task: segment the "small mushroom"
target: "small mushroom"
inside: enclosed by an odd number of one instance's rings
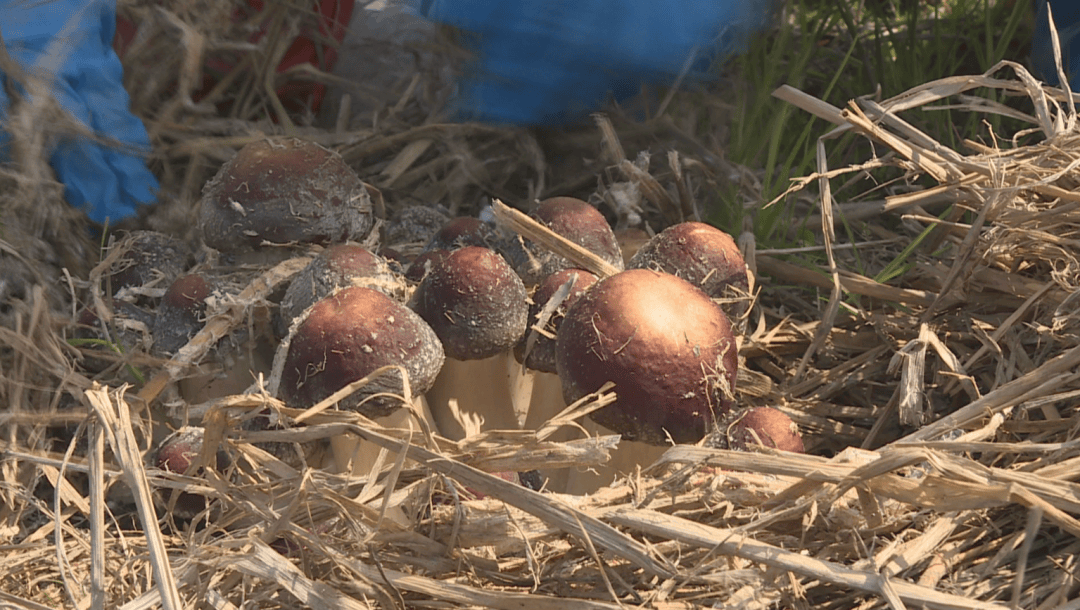
[[[400,372],[393,371],[382,374],[338,404],[339,408],[357,411],[369,417],[388,415],[429,388],[441,368],[444,358],[443,348],[434,332],[423,319],[404,305],[375,290],[363,287],[348,287],[335,292],[312,305],[292,328],[282,362],[279,395],[287,405],[297,408],[309,408],[349,384],[371,374],[383,366],[403,366],[408,375],[412,396],[402,396],[404,388]]]
[[[350,240],[363,243],[373,228],[372,200],[366,186],[338,154],[312,142],[289,138],[258,141],[245,146],[205,185],[199,208],[199,225],[205,245],[227,254],[235,254],[272,246],[290,246],[298,244],[326,245]]]
[[[159,306],[152,330],[154,338],[153,350],[158,356],[170,357],[186,344],[204,326],[207,301],[214,289],[211,280],[202,274],[195,273],[180,276],[168,287]]]
[[[738,415],[736,420],[728,427],[728,443],[731,449],[746,451],[751,446],[758,445],[801,454],[806,450],[798,427],[792,419],[780,410],[771,407],[763,406],[748,409]]]
[[[154,231],[132,231],[113,247],[126,249],[111,266],[109,275],[104,276],[109,285],[108,294],[114,295],[124,288],[139,288],[154,283],[163,287],[167,286],[193,263],[193,253],[187,243],[175,237]]]
[[[425,247],[424,251],[439,250],[454,250],[469,246],[493,247],[496,241],[496,232],[490,225],[474,217],[457,217],[447,222],[434,234]]]
[[[515,429],[520,427],[520,419],[513,409],[511,382],[518,368],[511,351],[525,332],[528,309],[526,290],[520,279],[500,255],[487,247],[469,246],[452,252],[444,259],[434,265],[418,286],[411,301],[413,309],[430,324],[442,342],[448,359],[428,395],[428,401],[439,429],[450,438],[462,439],[466,431],[453,416],[449,401],[456,398],[460,410],[480,414],[491,429]]]
[[[557,197],[541,201],[528,215],[554,232],[596,254],[619,270],[623,270],[623,257],[617,240],[608,222],[598,210],[586,202],[572,197]],[[533,286],[541,282],[546,277],[559,270],[574,267],[574,263],[543,248],[519,236],[514,236],[500,247],[527,286]]]
[[[205,431],[203,427],[185,426],[171,434],[161,441],[153,455],[153,465],[162,470],[176,474],[187,474],[191,476],[200,476],[202,471],[188,472],[195,463],[203,448]],[[206,509],[209,503],[205,496],[185,491],[177,492],[172,514],[174,518],[184,521],[189,521]],[[156,495],[156,502],[163,509],[168,508],[172,490],[164,489]],[[218,450],[215,454],[218,468],[225,467],[229,461],[229,456],[224,450]]]
[[[728,317],[704,292],[676,276],[635,268],[599,281],[570,307],[558,333],[556,359],[565,399],[568,403],[598,389],[604,382],[613,381],[618,402],[590,414],[593,420],[631,440],[638,440],[655,445],[696,442],[711,428],[713,420],[731,409],[737,366],[737,347]]]
[[[734,318],[740,318],[745,313],[748,302],[749,279],[746,262],[733,238],[725,232],[702,222],[685,222],[672,226],[657,234],[638,250],[628,264],[628,268],[648,268],[678,276],[699,287],[712,298],[724,300],[725,310]]]
[[[275,323],[275,330],[280,338],[286,335],[292,322],[309,307],[337,289],[349,286],[363,286],[377,290],[396,300],[405,299],[406,285],[405,280],[393,272],[385,259],[356,244],[340,244],[328,247],[320,253],[292,280],[281,301]]]

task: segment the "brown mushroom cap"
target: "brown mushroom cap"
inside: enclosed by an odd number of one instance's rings
[[[292,322],[313,304],[339,288],[350,286],[363,286],[377,290],[394,299],[404,300],[406,284],[403,278],[392,272],[387,261],[362,246],[354,244],[340,244],[329,247],[321,252],[292,280],[279,306],[275,329],[279,336],[284,336]]]
[[[620,248],[612,229],[604,217],[597,209],[586,202],[572,197],[555,197],[540,202],[528,215],[558,234],[596,254],[619,270],[623,270],[623,260]],[[532,286],[538,284],[546,277],[559,270],[576,266],[572,262],[519,237],[515,237],[503,247],[504,253],[527,285]]]
[[[630,260],[628,268],[648,268],[678,276],[699,287],[713,299],[732,298],[746,293],[749,288],[747,266],[738,246],[730,235],[708,224],[697,222],[684,222],[667,228],[650,239]],[[745,302],[741,305],[727,309],[734,315],[741,315],[745,310]],[[734,294],[729,290],[729,286],[738,290]]]
[[[186,344],[204,325],[204,317],[208,298],[213,292],[212,282],[200,274],[189,274],[177,278],[167,290],[158,308],[152,331],[154,339],[153,350],[155,354],[171,356]]]
[[[199,224],[205,244],[228,254],[257,248],[265,242],[272,244],[312,243],[322,245],[350,240],[364,241],[373,227],[372,202],[365,185],[338,154],[315,143],[294,139],[260,141],[245,145],[205,186],[199,212]]]
[[[434,234],[425,247],[425,251],[438,250],[454,250],[468,246],[492,247],[496,240],[495,230],[488,224],[474,217],[457,217],[447,222]]]
[[[704,293],[681,278],[649,270],[635,269],[616,274],[597,283],[571,306],[558,333],[556,360],[564,397],[568,403],[600,388],[607,381],[615,382],[616,403],[592,413],[592,420],[623,435],[626,439],[666,445],[668,436],[677,443],[697,442],[709,431],[712,421],[730,409],[737,370],[737,348],[731,325],[723,311]]]
[[[158,469],[177,474],[185,474],[202,451],[205,434],[204,427],[186,426],[176,431],[161,441],[153,456],[153,463]],[[175,502],[173,516],[185,520],[193,518],[207,506],[207,497],[189,492],[178,492]],[[228,453],[219,449],[216,453],[217,466],[221,468],[225,467],[229,459]],[[171,492],[164,489],[158,499],[162,505],[167,506],[167,500]],[[191,476],[199,476],[200,472],[191,472]]]
[[[362,287],[349,287],[336,292],[319,301],[306,311],[288,338],[290,344],[283,363],[279,394],[286,404],[299,408],[310,407],[352,382],[358,380],[387,365],[401,365],[407,371],[413,396],[404,397],[409,400],[429,389],[442,366],[444,356],[442,347],[432,329],[417,315],[402,304],[377,291]],[[387,415],[402,405],[403,382],[399,373],[387,371],[340,403],[339,408],[356,410],[370,417]]]
[[[423,252],[413,259],[405,272],[404,277],[411,282],[415,283],[420,282],[431,269],[435,265],[445,259],[451,252],[447,250],[436,249]]]
[[[803,440],[794,421],[781,411],[770,407],[754,407],[741,414],[731,427],[729,432],[731,449],[744,450],[753,445],[761,445],[791,452],[801,453],[805,451]]]
[[[488,248],[469,246],[450,253],[446,258],[434,265],[417,288],[412,300],[413,308],[434,330],[442,342],[447,356],[459,360],[476,360],[490,357],[512,349],[525,332],[528,312],[527,293],[521,280],[499,254]]]
[[[579,269],[563,269],[547,277],[534,291],[528,317],[530,327],[536,324],[543,309],[559,289],[573,278],[575,282],[566,297],[551,316],[545,326],[545,330],[557,336],[558,331],[566,312],[573,303],[593,285],[598,281],[597,276],[587,271]],[[525,355],[526,343],[529,335],[528,331],[515,348],[515,357],[529,369],[552,373],[556,373],[555,339],[539,333],[531,350]]]

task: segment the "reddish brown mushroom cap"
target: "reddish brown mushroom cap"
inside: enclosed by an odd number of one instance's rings
[[[295,139],[249,143],[233,157],[204,188],[199,215],[199,224],[204,242],[212,248],[231,253],[257,248],[264,242],[275,244],[310,243],[319,244],[339,243],[349,240],[364,241],[373,226],[371,198],[364,184],[338,154],[314,143]]]
[[[556,233],[594,253],[618,269],[623,270],[623,260],[620,248],[613,231],[604,216],[594,207],[582,200],[570,197],[555,197],[540,202],[528,215]],[[527,285],[536,285],[546,277],[559,270],[574,267],[574,263],[560,256],[555,255],[540,247],[516,237],[503,248],[508,258]]]
[[[499,254],[488,248],[470,246],[455,251],[433,266],[418,287],[413,297],[413,307],[420,316],[429,323],[442,342],[447,356],[459,360],[474,360],[486,358],[510,350],[525,332],[528,310],[527,293],[521,280]]]
[[[564,269],[549,276],[537,287],[533,294],[528,318],[530,327],[538,322],[538,316],[559,289],[573,278],[574,283],[566,297],[552,314],[544,328],[556,336],[566,312],[580,296],[599,280],[596,275],[582,269]],[[549,373],[556,373],[555,339],[539,333],[531,350],[525,355],[526,343],[529,335],[528,331],[525,336],[515,349],[515,357],[528,368]]]
[[[177,474],[185,474],[196,460],[203,449],[205,430],[201,427],[188,426],[178,430],[162,440],[153,456],[153,463],[158,469]],[[189,492],[179,492],[176,497],[173,516],[182,519],[191,519],[207,507],[207,497]],[[225,467],[230,456],[224,451],[218,450],[215,455],[219,469]],[[165,506],[171,492],[163,489],[158,499]],[[191,472],[190,476],[199,476],[201,472]]]
[[[622,272],[598,282],[569,308],[558,334],[556,360],[565,400],[569,403],[600,388],[607,381],[615,382],[616,403],[590,414],[596,422],[623,435],[628,440],[638,440],[653,444],[666,444],[668,436],[677,443],[696,442],[710,429],[712,420],[730,409],[737,370],[737,348],[731,326],[724,312],[699,289],[675,276],[641,269]]]
[[[153,351],[158,354],[171,355],[185,345],[203,326],[207,300],[213,291],[213,286],[207,278],[199,274],[189,274],[177,278],[167,290],[159,306],[152,331],[154,339]]]
[[[413,396],[404,397],[409,400],[429,389],[443,364],[443,349],[432,329],[417,315],[402,304],[377,291],[362,287],[349,287],[336,292],[313,305],[295,327],[289,338],[290,344],[283,364],[279,393],[286,404],[299,408],[310,407],[350,383],[360,379],[387,365],[401,365],[407,371]],[[368,416],[388,415],[402,404],[399,398],[403,391],[402,379],[397,372],[388,372],[380,376],[342,402],[339,407],[356,410]]]
[[[743,412],[730,428],[729,435],[729,443],[732,449],[745,450],[752,445],[760,445],[803,454],[805,450],[803,440],[794,421],[781,411],[770,407],[754,407]]]
[[[667,228],[648,241],[632,258],[628,266],[632,268],[649,268],[678,276],[701,288],[712,298],[730,298],[746,292],[749,288],[747,268],[745,261],[733,238],[721,230],[701,222],[684,222]],[[746,310],[745,304],[728,309],[735,315],[740,315]],[[729,286],[738,290],[734,295],[729,291]]]
[[[447,250],[435,249],[423,252],[411,261],[404,275],[406,279],[412,282],[420,282],[431,269],[437,264],[446,258],[451,252]]]
[[[404,279],[391,271],[389,264],[385,259],[356,244],[339,244],[327,248],[312,260],[291,282],[279,306],[276,328],[279,336],[284,336],[292,322],[309,307],[337,289],[349,286],[364,286],[381,292],[392,298],[404,300],[406,285]]]

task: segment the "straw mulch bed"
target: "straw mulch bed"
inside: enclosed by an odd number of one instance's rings
[[[43,212],[22,226],[26,239],[55,249],[39,258],[5,233],[2,262],[26,270],[0,333],[0,603],[6,607],[165,608],[375,607],[612,608],[623,606],[766,608],[1080,608],[1076,561],[1080,546],[1078,276],[1077,118],[1061,92],[1046,90],[1011,63],[984,75],[936,81],[884,102],[862,98],[841,111],[789,90],[779,94],[839,126],[818,142],[822,160],[839,132],[853,132],[874,150],[858,167],[821,167],[776,205],[814,204],[821,240],[816,268],[789,252],[756,252],[751,232],[739,236],[756,279],[756,304],[743,322],[739,402],[780,407],[801,425],[810,451],[807,455],[676,446],[650,467],[589,497],[536,493],[486,472],[599,462],[614,439],[546,441],[556,426],[613,397],[604,392],[540,431],[483,433],[460,442],[448,442],[421,426],[396,431],[334,409],[290,410],[259,390],[198,405],[173,404],[231,453],[233,463],[190,478],[146,467],[151,408],[205,354],[215,339],[241,326],[271,288],[296,272],[296,260],[259,272],[236,301],[213,313],[207,326],[172,363],[130,353],[95,378],[80,371],[88,353],[68,343],[75,303],[93,303],[103,269],[68,266],[87,242],[50,240],[67,212],[43,160],[3,176],[5,223],[31,193]],[[717,188],[742,180],[753,199],[754,172],[728,165],[672,120],[614,121],[555,144],[525,132],[433,122],[440,100],[436,88],[408,82],[365,128],[343,121],[327,130],[282,120],[269,90],[251,93],[260,76],[241,75],[219,95],[249,99],[242,114],[222,116],[191,101],[182,59],[247,37],[197,24],[198,13],[155,12],[159,29],[147,42],[185,49],[157,72],[139,71],[139,54],[127,58],[136,107],[150,125],[167,201],[141,222],[183,234],[202,183],[234,149],[267,133],[295,133],[333,147],[366,179],[382,189],[388,211],[418,200],[445,202],[469,214],[490,196],[517,204],[558,192],[621,203],[625,220],[640,213],[654,229],[694,214]],[[306,442],[349,432],[387,448],[377,475],[349,478],[280,459],[265,450],[265,442]],[[973,135],[965,150],[951,150],[903,120],[905,115],[944,101],[1028,121],[1029,132]],[[287,430],[243,433],[235,422],[269,406],[299,424]],[[166,508],[179,499],[173,490],[203,494],[215,500],[193,523],[176,523]],[[265,74],[274,55],[265,40],[248,52],[256,74]],[[874,239],[854,249],[837,241],[838,226]],[[898,258],[911,269],[885,284],[874,280]],[[1005,106],[992,100],[998,91],[1027,99]],[[549,168],[556,147],[576,160]],[[630,161],[649,141],[661,155]],[[166,73],[179,88],[161,85]]]

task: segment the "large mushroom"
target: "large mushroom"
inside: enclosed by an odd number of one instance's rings
[[[728,317],[701,290],[672,275],[642,269],[628,270],[600,281],[574,303],[566,315],[558,336],[556,358],[565,398],[568,403],[598,389],[605,382],[614,381],[618,402],[592,414],[592,419],[630,439],[656,444],[697,442],[707,433],[715,416],[730,410],[737,369],[737,347]]]
[[[521,419],[514,410],[508,378],[513,375],[517,365],[512,356],[512,349],[525,332],[528,308],[526,290],[520,279],[500,255],[489,248],[470,246],[456,250],[434,264],[418,286],[411,302],[413,309],[430,324],[442,342],[447,356],[446,364],[428,394],[428,401],[439,429],[449,438],[462,439],[466,432],[453,415],[449,401],[456,400],[461,411],[481,414],[490,429],[518,429]]]
[[[384,366],[401,366],[408,375],[410,395],[405,397],[403,380],[398,368],[376,375],[369,383],[338,402],[338,408],[358,411],[366,416],[396,423],[409,414],[400,408],[408,405],[420,415],[427,417],[420,397],[430,388],[444,361],[443,346],[427,323],[404,305],[373,289],[358,286],[341,289],[312,305],[293,326],[287,339],[287,348],[279,352],[280,364],[275,363],[275,370],[281,370],[278,395],[288,406],[304,409],[309,408],[350,384],[374,373]],[[333,439],[335,459],[342,470],[351,459],[353,471],[361,472],[372,463],[371,457],[353,457],[356,443],[349,439]]]
[[[312,142],[291,138],[258,141],[244,146],[205,186],[199,208],[199,226],[206,245],[228,255],[306,244],[326,245],[350,240],[363,243],[374,225],[372,200],[367,187],[337,153]]]
[[[711,428],[715,419],[731,408],[737,368],[737,348],[731,325],[723,311],[701,290],[672,275],[641,269],[629,270],[601,280],[570,307],[557,336],[556,364],[567,404],[599,389],[607,381],[615,382],[616,403],[589,414],[595,422],[623,436],[624,441],[637,441],[656,446],[699,441]]]

